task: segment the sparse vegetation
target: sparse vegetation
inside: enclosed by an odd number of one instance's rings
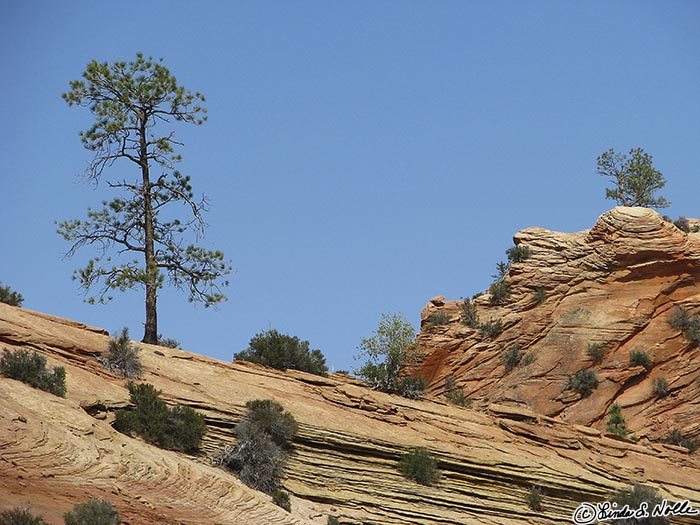
[[[501,334],[503,330],[503,326],[500,320],[489,319],[491,320],[482,323],[479,327],[482,336],[487,337],[492,339],[497,337]]]
[[[21,381],[31,386],[61,397],[65,397],[66,393],[65,379],[66,375],[64,367],[54,367],[52,371],[47,370],[47,358],[35,351],[30,352],[25,349],[18,349],[14,351],[4,349],[2,358],[0,358],[0,375]]]
[[[460,319],[463,324],[469,327],[474,328],[479,328],[479,322],[477,313],[475,305],[468,299],[464,299],[463,303],[460,306]]]
[[[515,344],[507,349],[503,354],[506,370],[508,372],[515,368],[521,362],[522,356],[521,348],[519,344]]]
[[[671,326],[683,332],[684,335],[687,340],[696,344],[700,342],[700,317],[696,314],[690,314],[684,307],[676,306],[668,321]]]
[[[642,503],[646,503],[650,515],[656,505],[660,504],[662,499],[656,489],[635,482],[633,485],[625,489],[618,489],[610,501],[617,504],[619,509],[626,505],[633,511],[641,507]],[[612,522],[615,525],[666,525],[670,522],[667,517],[650,517],[640,518],[619,519]]]
[[[648,370],[650,368],[651,362],[649,355],[643,351],[631,351],[630,354],[630,366],[641,366]]]
[[[698,443],[696,440],[684,437],[681,431],[677,428],[670,431],[662,440],[663,442],[675,445],[682,446],[688,449],[689,453],[693,453],[694,451],[698,449]]]
[[[686,233],[690,233],[690,227],[688,219],[686,217],[680,216],[677,220],[673,221],[673,223],[677,228]]]
[[[537,353],[533,351],[526,354],[525,354],[521,360],[521,361],[520,365],[524,367],[525,367],[535,362],[537,358]]]
[[[398,468],[405,477],[423,485],[432,486],[437,484],[441,476],[438,466],[438,462],[426,448],[417,448],[402,456],[399,462]]]
[[[623,437],[627,436],[629,432],[626,427],[626,421],[621,411],[621,407],[618,403],[614,403],[609,409],[608,414],[608,419],[606,422],[606,428],[607,432]]]
[[[538,511],[542,510],[542,506],[543,492],[541,487],[537,486],[532,486],[527,495],[527,503],[529,508],[533,510]]]
[[[282,406],[271,400],[248,401],[246,416],[236,427],[237,441],[235,445],[224,449],[219,459],[218,463],[235,472],[246,485],[271,495],[279,490],[287,454],[287,450],[298,428],[296,421],[290,413],[284,411]]]
[[[260,364],[281,370],[298,370],[324,376],[328,373],[325,357],[319,349],[311,349],[309,341],[302,341],[297,337],[279,333],[277,330],[271,329],[257,334],[251,339],[246,350],[234,354],[234,359]]]
[[[340,525],[340,523],[337,517],[333,516],[328,516],[327,521],[327,525]]]
[[[598,343],[592,343],[587,346],[586,353],[589,358],[596,364],[601,364],[605,351],[602,345]]]
[[[137,384],[129,381],[128,386],[131,401],[136,407],[132,410],[117,410],[114,428],[123,433],[128,434],[135,433],[150,443],[165,449],[192,453],[199,450],[201,440],[206,430],[206,425],[203,416],[191,408],[180,405],[170,408],[166,404],[160,397],[160,392],[152,385],[147,383]]]
[[[466,397],[462,388],[457,387],[455,378],[453,376],[449,375],[445,377],[445,396],[448,401],[453,404],[464,407],[471,406],[471,399]]]
[[[121,521],[119,514],[113,507],[109,501],[91,499],[85,503],[75,505],[73,510],[64,514],[64,519],[65,525],[118,525]]]
[[[432,327],[445,325],[449,323],[452,317],[448,314],[443,312],[439,312],[431,315],[426,319],[428,326]]]
[[[533,299],[536,304],[541,304],[546,300],[547,296],[546,291],[544,287],[537,287],[533,293]]]
[[[665,397],[669,395],[670,389],[667,380],[663,377],[658,377],[654,379],[653,388],[653,392],[656,396],[661,397]]]
[[[291,504],[289,494],[285,491],[280,489],[276,489],[272,495],[273,503],[282,508],[288,512],[292,511],[291,510]]]
[[[5,286],[0,283],[0,302],[13,306],[21,306],[24,300],[23,296],[19,293],[12,290],[9,286]]]
[[[417,342],[413,328],[400,314],[382,314],[379,325],[370,338],[362,338],[359,346],[360,354],[356,359],[364,356],[368,358],[367,362],[356,371],[359,376],[371,383],[373,387],[384,392],[395,393],[407,397],[415,398],[421,396],[425,383],[424,378],[405,376],[401,375],[402,369],[410,370],[416,366],[424,355]]]
[[[29,508],[25,507],[16,507],[14,508],[0,513],[0,525],[49,525],[49,523],[45,521],[41,515],[35,515],[30,512]]]
[[[132,344],[129,335],[128,330],[125,326],[118,337],[112,337],[108,346],[108,355],[99,361],[111,372],[125,378],[132,379],[138,378],[141,374],[143,370],[139,355],[140,348]]]
[[[531,255],[531,251],[529,247],[522,245],[518,245],[510,248],[506,250],[506,254],[509,262],[514,263],[520,263],[528,259]]]
[[[573,390],[579,393],[583,397],[588,397],[598,385],[598,380],[594,371],[587,368],[583,368],[579,370],[568,379],[565,389],[568,390]]]
[[[489,301],[491,305],[501,305],[505,304],[510,297],[510,283],[504,280],[495,282],[490,285],[489,290],[490,297]]]
[[[180,343],[176,339],[170,338],[165,338],[162,334],[158,334],[158,345],[168,348],[177,349],[181,348]]]

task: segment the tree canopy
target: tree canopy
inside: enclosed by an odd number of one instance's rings
[[[72,243],[66,255],[73,256],[77,250],[87,245],[94,245],[99,253],[73,275],[86,292],[99,284],[98,292],[89,298],[88,302],[103,302],[112,299],[108,294],[111,290],[123,291],[137,287],[144,287],[146,312],[144,342],[156,344],[158,340],[157,313],[157,292],[166,282],[180,289],[186,289],[190,301],[202,302],[206,306],[215,305],[226,299],[221,289],[229,283],[223,279],[232,270],[221,251],[208,250],[194,244],[202,236],[206,225],[202,215],[209,207],[206,197],[195,197],[188,177],[174,168],[182,157],[174,150],[183,144],[176,140],[174,126],[176,122],[202,125],[206,119],[203,94],[186,90],[162,63],[140,53],[133,62],[89,62],[81,80],[73,80],[63,97],[69,105],[87,107],[95,118],[94,125],[80,134],[83,146],[95,154],[85,170],[85,176],[97,184],[116,163],[124,161],[134,168],[134,178],[121,178],[128,172],[114,169],[108,187],[121,193],[111,200],[103,200],[101,209],[88,208],[87,219],[74,219],[58,223],[58,233]]]
[[[657,208],[669,207],[670,203],[663,197],[655,197],[656,192],[665,186],[666,181],[663,175],[652,166],[653,157],[641,148],[630,149],[629,155],[617,153],[611,148],[597,158],[597,173],[602,176],[609,177],[615,184],[615,188],[606,188],[606,198],[615,200],[622,206],[637,206]]]

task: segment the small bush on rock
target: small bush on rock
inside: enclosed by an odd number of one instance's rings
[[[478,318],[475,305],[468,299],[465,299],[460,306],[460,317],[461,323],[469,327],[474,328],[478,328],[479,324]]]
[[[532,486],[527,495],[527,503],[529,508],[533,510],[538,511],[542,510],[542,506],[543,492],[540,486]]]
[[[328,516],[326,525],[340,525],[340,523],[337,517],[333,516]]]
[[[60,397],[65,397],[66,393],[65,379],[66,375],[64,367],[54,367],[51,373],[46,367],[47,358],[35,351],[30,352],[25,349],[18,349],[14,352],[5,349],[0,360],[0,374],[23,382],[35,388],[43,390]]]
[[[220,464],[237,473],[240,480],[250,487],[272,495],[279,489],[287,456],[286,451],[298,429],[298,425],[292,415],[284,410],[280,404],[270,400],[255,400],[247,403],[246,417],[236,426],[237,441],[235,445],[224,450],[219,460]]]
[[[479,327],[482,336],[487,337],[492,339],[497,337],[501,334],[503,330],[503,326],[500,320],[489,319],[491,320],[482,323]]]
[[[598,343],[592,343],[587,346],[586,353],[591,360],[596,364],[601,364],[605,351],[602,345]]]
[[[630,366],[641,366],[648,370],[650,367],[651,361],[649,356],[646,352],[642,351],[632,351],[630,354]]]
[[[438,462],[426,448],[417,448],[412,451],[402,456],[399,462],[398,468],[405,477],[413,480],[420,484],[430,486],[437,484],[441,476],[437,467]]]
[[[142,437],[145,441],[165,449],[192,453],[199,449],[206,427],[203,416],[191,408],[179,405],[170,409],[160,397],[160,392],[152,385],[147,383],[137,384],[129,381],[128,386],[131,401],[136,407],[132,410],[117,410],[114,428],[125,434],[134,433]]]
[[[64,519],[65,525],[117,525],[121,523],[119,514],[112,506],[110,502],[103,500],[96,500],[92,499],[87,502],[82,504],[75,504],[73,510],[64,514]]]
[[[508,372],[514,369],[521,362],[522,356],[521,348],[519,344],[515,344],[506,350],[503,357],[505,362],[506,372]]]
[[[45,521],[41,515],[35,515],[30,512],[28,508],[24,507],[16,507],[14,508],[0,513],[0,525],[49,525],[49,523]]]
[[[24,300],[23,296],[19,293],[14,291],[8,286],[3,286],[0,282],[0,302],[14,306],[20,307]]]
[[[594,389],[598,386],[598,381],[595,372],[587,368],[584,368],[579,370],[573,375],[569,377],[565,389],[568,390],[573,390],[579,393],[582,397],[586,397],[591,394]]]
[[[426,323],[431,327],[438,326],[442,326],[450,323],[451,317],[449,314],[443,312],[439,312],[433,314],[427,318]]]
[[[528,259],[531,255],[531,251],[529,247],[522,245],[518,245],[510,248],[506,250],[506,254],[508,259],[511,263],[520,263]]]
[[[445,377],[445,396],[448,401],[453,404],[464,407],[471,405],[471,399],[466,397],[462,388],[457,387],[455,378],[450,375]]]
[[[139,355],[140,349],[131,343],[129,336],[128,329],[124,326],[120,336],[111,338],[108,347],[108,355],[100,362],[111,372],[124,378],[134,379],[139,377],[143,370]]]
[[[180,343],[176,339],[170,338],[165,338],[162,334],[158,334],[158,345],[168,348],[177,349],[181,348]]]
[[[282,508],[288,512],[292,511],[291,510],[291,504],[289,495],[287,492],[280,489],[276,489],[272,495],[273,503]]]
[[[613,525],[667,525],[670,520],[666,517],[655,517],[651,516],[652,511],[656,505],[660,504],[662,499],[656,489],[635,482],[633,485],[625,489],[621,489],[616,492],[611,501],[617,504],[618,508],[622,508],[626,505],[633,511],[639,509],[643,503],[646,503],[650,516],[642,518],[635,518],[619,519],[612,521]]]
[[[547,295],[546,291],[544,287],[537,287],[533,293],[533,300],[534,300],[536,304],[540,304],[544,302],[546,300],[547,296]]]
[[[272,329],[257,334],[250,340],[248,349],[234,354],[234,359],[260,364],[281,370],[293,369],[303,371],[318,375],[327,375],[328,371],[324,355],[317,349],[311,350],[309,341],[302,341],[298,337],[281,334],[276,330]]]
[[[696,314],[691,314],[684,308],[679,306],[675,308],[668,321],[671,326],[683,332],[684,335],[687,340],[694,343],[700,343],[700,317]]]
[[[653,392],[656,396],[661,397],[665,397],[669,395],[670,391],[668,383],[666,379],[662,377],[658,377],[654,380],[653,387]]]
[[[611,433],[624,437],[627,437],[628,432],[626,425],[625,419],[621,412],[621,406],[615,402],[610,408],[608,412],[609,417],[606,423],[606,430]]]
[[[662,440],[663,442],[687,448],[690,454],[691,453],[698,449],[698,444],[696,440],[684,437],[681,431],[677,428],[670,431]]]
[[[505,304],[510,297],[510,283],[506,281],[499,281],[491,284],[489,288],[490,298],[489,300],[491,305],[501,305]]]

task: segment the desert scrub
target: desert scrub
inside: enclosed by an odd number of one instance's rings
[[[663,442],[679,446],[682,446],[688,449],[689,453],[693,453],[698,447],[698,441],[685,437],[680,430],[676,428],[670,431],[662,440]]]
[[[648,370],[649,370],[651,363],[650,357],[646,352],[642,351],[631,351],[630,354],[630,366],[641,366]]]
[[[506,303],[510,297],[510,283],[504,280],[492,283],[489,288],[489,292],[490,296],[489,301],[491,305],[502,305]]]
[[[45,521],[41,515],[35,515],[30,512],[29,508],[25,507],[16,507],[14,508],[0,513],[0,525],[49,525],[49,523]]]
[[[398,467],[400,471],[405,477],[423,485],[429,486],[433,486],[437,484],[441,476],[438,466],[438,462],[426,448],[417,448],[403,455],[399,461]]]
[[[533,510],[538,511],[542,510],[542,506],[543,492],[541,487],[537,486],[532,486],[527,495],[526,500],[529,508]]]
[[[506,372],[509,372],[515,368],[521,361],[522,357],[521,347],[519,344],[515,344],[504,351],[503,356]]]
[[[19,293],[14,291],[8,286],[3,286],[0,282],[0,302],[14,306],[20,307],[24,300],[23,296]]]
[[[537,287],[534,291],[532,296],[535,303],[539,305],[543,303],[546,299],[547,295],[546,291],[544,287]]]
[[[119,336],[112,337],[109,342],[107,356],[99,360],[107,370],[115,374],[125,378],[132,379],[138,378],[143,370],[139,355],[140,348],[131,343],[129,336],[128,329],[124,327]]]
[[[471,406],[472,400],[466,397],[462,388],[457,387],[455,378],[451,375],[445,376],[445,396],[448,401],[453,404],[464,407]]]
[[[477,314],[475,305],[468,299],[464,299],[464,300],[460,306],[460,320],[462,324],[471,328],[478,328],[479,324],[478,316]]]
[[[121,409],[117,411],[114,426],[116,430],[125,434],[137,434],[146,441],[161,448],[191,453],[198,451],[206,428],[203,416],[191,408],[180,405],[170,408],[160,397],[161,392],[156,390],[154,386],[148,383],[136,384],[130,381],[127,385],[129,390],[131,403],[136,407],[132,410]]]
[[[285,412],[282,406],[271,400],[256,400],[246,403],[246,416],[236,427],[237,442],[232,446],[224,449],[216,462],[237,473],[240,480],[250,487],[272,495],[280,489],[280,482],[283,475],[288,451],[292,441],[298,430],[298,425],[292,414]]]
[[[670,389],[667,380],[663,377],[656,377],[653,383],[653,393],[658,397],[665,397],[669,395]]]
[[[687,340],[694,343],[700,343],[700,317],[696,314],[690,314],[684,307],[676,306],[668,321],[671,326],[681,331]]]
[[[617,505],[619,509],[626,505],[631,509],[636,510],[645,502],[650,515],[655,506],[661,503],[662,499],[657,490],[651,487],[636,482],[628,488],[618,490],[610,500]],[[612,524],[623,525],[667,525],[669,521],[667,517],[650,517],[637,519],[633,518],[613,521]]]
[[[597,377],[594,371],[587,368],[582,368],[568,378],[565,388],[565,390],[573,390],[579,393],[583,397],[588,397],[598,385]]]
[[[431,315],[425,320],[429,327],[441,326],[449,324],[451,317],[449,314],[443,312],[439,312]]]
[[[311,349],[309,341],[302,340],[297,337],[281,333],[274,329],[257,333],[250,341],[247,349],[234,354],[234,359],[259,364],[281,370],[289,369],[302,371],[317,375],[326,376],[328,372],[325,357],[319,349]]]
[[[522,245],[518,245],[510,248],[506,250],[506,254],[508,259],[510,263],[519,263],[523,262],[531,256],[531,251],[529,247]]]
[[[121,523],[119,514],[112,506],[110,502],[103,500],[90,499],[86,503],[74,505],[73,510],[64,514],[64,519],[65,525],[117,525]]]
[[[608,412],[608,419],[606,422],[606,430],[611,433],[625,438],[629,432],[626,427],[626,421],[621,411],[621,407],[618,403],[614,403],[610,408]]]
[[[592,343],[587,346],[586,351],[587,356],[596,364],[600,364],[602,362],[605,350],[601,344],[597,343]]]
[[[492,339],[497,337],[501,334],[503,330],[503,326],[500,320],[489,319],[489,320],[483,323],[479,327],[482,336],[487,337]]]
[[[276,489],[272,495],[272,499],[275,504],[288,512],[292,511],[291,510],[291,504],[289,495],[287,492],[280,489]]]
[[[34,351],[30,352],[25,349],[19,349],[12,351],[5,349],[0,360],[0,372],[3,376],[21,381],[31,386],[61,397],[65,397],[66,393],[65,379],[66,375],[64,367],[54,367],[52,371],[48,370],[46,365],[47,361],[46,357]]]

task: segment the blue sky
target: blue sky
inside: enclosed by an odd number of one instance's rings
[[[56,234],[54,221],[84,217],[86,209],[114,196],[105,183],[95,187],[78,176],[91,158],[77,135],[93,121],[87,109],[67,106],[60,96],[90,61],[132,60],[138,51],[161,58],[185,87],[205,93],[210,120],[202,127],[176,127],[177,137],[185,143],[180,171],[191,176],[194,189],[212,200],[204,246],[223,250],[235,266],[227,301],[216,311],[189,304],[184,293],[164,289],[159,299],[159,329],[191,351],[229,361],[258,332],[271,327],[307,340],[324,352],[332,369],[352,369],[360,338],[371,334],[382,312],[401,312],[418,328],[420,311],[432,295],[458,299],[485,289],[517,230],[534,225],[567,232],[585,229],[615,203],[604,199],[605,180],[596,174],[596,157],[611,147],[623,152],[643,146],[669,182],[662,193],[673,205],[663,213],[698,217],[700,151],[700,4],[693,1],[530,1],[353,1],[245,2],[125,1],[118,3],[7,0],[0,7],[1,86],[0,169],[2,181],[0,281],[25,295],[25,306],[116,331],[127,325],[134,339],[142,338],[143,293],[118,293],[108,306],[89,306],[70,275],[95,253],[85,248],[69,261],[62,258],[69,244]]]

